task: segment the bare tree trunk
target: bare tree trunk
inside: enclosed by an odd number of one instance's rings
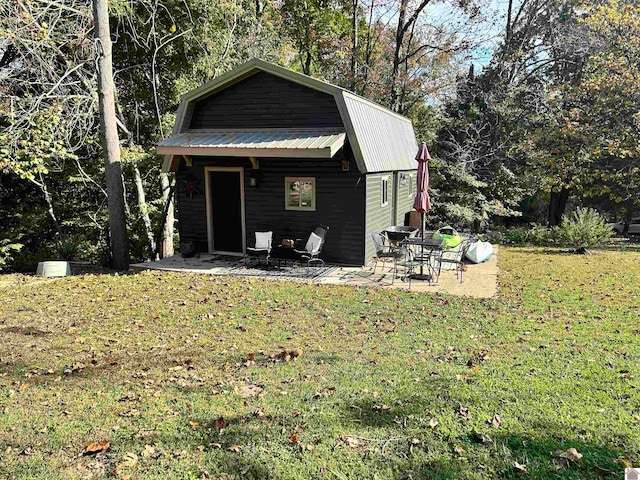
[[[392,75],[391,79],[389,108],[397,112],[401,109],[398,88],[399,90],[400,65],[404,62],[408,61],[408,55],[404,60],[401,56],[402,49],[404,42],[405,36],[408,30],[413,27],[419,16],[431,0],[422,0],[409,18],[405,21],[409,4],[409,0],[400,0],[398,23],[396,34]]]
[[[568,200],[569,196],[569,190],[563,187],[559,192],[551,191],[550,197],[548,217],[548,226],[556,226],[561,224]]]
[[[373,49],[372,30],[374,28],[373,23],[373,16],[374,10],[375,0],[372,0],[370,7],[369,14],[369,18],[367,27],[366,46],[365,50],[364,67],[362,85],[359,92],[355,92],[361,95],[366,96],[367,86],[371,64],[372,53]]]
[[[101,133],[106,175],[109,215],[110,243],[113,269],[126,271],[129,267],[129,249],[127,233],[122,169],[120,159],[120,151],[115,108],[115,89],[113,79],[112,54],[112,45],[110,36],[107,0],[93,0],[95,41],[98,72],[98,93],[100,109]]]
[[[634,207],[634,201],[635,200],[631,199],[627,202],[626,206],[626,210],[625,221],[622,233],[623,236],[627,236],[630,226],[634,211],[633,209]]]
[[[408,6],[408,0],[401,0],[400,5],[398,23],[396,33],[395,47],[394,51],[390,93],[389,108],[397,112],[398,104],[398,85],[397,85],[399,77],[401,52],[405,31],[405,19]]]
[[[350,89],[352,92],[356,92],[357,79],[357,71],[358,39],[358,24],[357,26],[358,18],[357,16],[359,0],[353,0],[352,4],[353,8],[352,17],[352,42],[351,65],[351,82]]]
[[[39,187],[43,194],[43,196],[47,205],[47,211],[54,225],[59,244],[63,247],[64,240],[61,228],[54,209],[53,204],[53,200],[42,175],[43,174],[39,174],[40,178],[39,182],[35,181],[31,181]]]
[[[161,257],[164,258],[169,257],[174,255],[174,223],[175,219],[174,214],[173,195],[173,190],[167,173],[161,173],[160,178],[162,192],[163,204],[167,206],[167,213],[164,219],[161,242]]]
[[[512,27],[512,14],[513,0],[509,0],[508,7],[506,23],[505,38],[505,46],[510,46]]]
[[[147,202],[141,175],[138,167],[135,163],[133,166],[138,199],[138,204],[144,224],[149,245],[150,259],[152,260],[156,260],[156,245],[151,222],[149,215]]]

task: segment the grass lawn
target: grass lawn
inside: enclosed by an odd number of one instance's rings
[[[604,251],[584,256],[502,247],[499,299],[480,300],[397,291],[163,273],[81,276],[52,280],[20,276],[4,276],[0,285],[0,478],[158,478],[353,479],[622,478],[624,467],[640,463],[640,253]],[[108,449],[86,455],[86,447],[96,442],[109,442]]]

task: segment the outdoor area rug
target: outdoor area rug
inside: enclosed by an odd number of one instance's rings
[[[203,260],[203,262],[216,264],[218,266],[233,266],[241,264],[244,264],[244,259],[240,256],[225,255],[217,254],[212,254],[209,259]]]
[[[335,270],[336,267],[329,266],[321,267],[289,266],[278,267],[262,265],[249,265],[248,267],[240,266],[229,268],[229,274],[238,276],[257,277],[275,277],[285,279],[308,280],[316,280],[328,275]]]

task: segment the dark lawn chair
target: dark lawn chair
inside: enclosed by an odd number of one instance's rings
[[[393,269],[392,284],[393,284],[397,275],[397,263],[404,258],[405,252],[397,245],[390,243],[386,235],[381,232],[375,232],[371,235],[375,248],[375,255],[373,258],[374,262],[374,269],[373,273],[375,274],[378,262],[381,261],[383,270],[386,262],[390,260],[393,264]]]
[[[467,251],[471,243],[478,241],[474,238],[465,238],[459,245],[452,249],[445,249],[441,257],[437,266],[437,278],[439,280],[442,264],[454,264],[456,272],[456,277],[459,278],[461,284],[463,282],[464,260]]]

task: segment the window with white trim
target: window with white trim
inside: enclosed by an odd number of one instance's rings
[[[411,173],[407,174],[407,186],[408,196],[409,198],[413,198],[416,194],[416,180],[415,175],[414,173]]]
[[[390,177],[386,176],[385,177],[381,177],[381,206],[385,206],[388,205],[389,201],[389,178]]]
[[[285,210],[310,211],[315,211],[316,184],[314,177],[285,177]]]

